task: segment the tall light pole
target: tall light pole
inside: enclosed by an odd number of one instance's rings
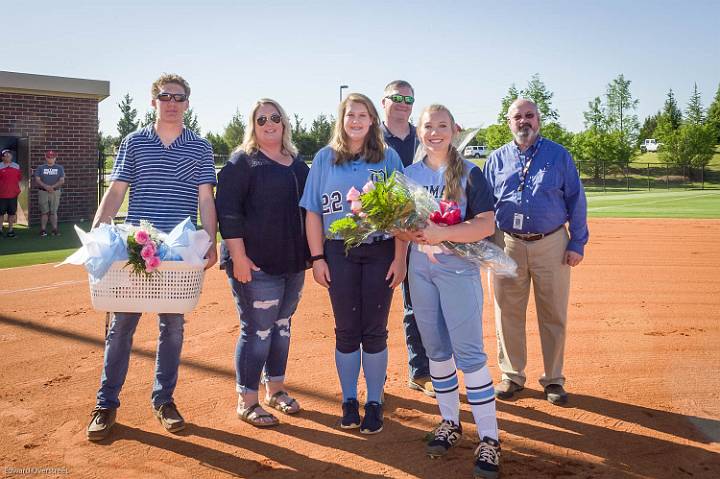
[[[342,94],[344,88],[345,89],[349,88],[349,86],[347,85],[340,85],[339,89],[340,97],[339,99],[341,103],[343,98]]]

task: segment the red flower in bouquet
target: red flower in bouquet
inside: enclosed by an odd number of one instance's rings
[[[455,201],[441,200],[439,203],[440,211],[435,211],[430,214],[429,218],[433,223],[446,225],[448,226],[460,223],[462,219],[459,206]]]

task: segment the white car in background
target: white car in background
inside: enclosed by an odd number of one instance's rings
[[[489,153],[488,148],[484,145],[476,145],[472,146],[467,146],[463,152],[463,156],[467,158],[476,158],[487,157]]]
[[[645,139],[643,143],[640,145],[640,149],[642,153],[649,152],[657,152],[662,144],[656,141],[658,140],[654,139]]]

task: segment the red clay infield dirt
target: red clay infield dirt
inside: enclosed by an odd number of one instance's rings
[[[294,320],[287,384],[305,410],[295,417],[282,416],[279,428],[258,430],[237,419],[232,357],[239,325],[224,274],[214,268],[207,276],[199,307],[188,316],[179,385],[174,396],[189,425],[178,435],[167,434],[152,414],[149,403],[157,330],[155,317],[145,316],[135,336],[134,351],[116,425],[110,438],[96,445],[85,440],[85,430],[99,381],[103,350],[104,314],[92,310],[83,268],[42,266],[0,270],[0,475],[16,478],[23,470],[50,477],[187,478],[207,477],[300,478],[346,478],[417,477],[439,479],[472,477],[472,452],[477,439],[468,405],[463,405],[464,440],[446,458],[432,461],[424,456],[423,436],[437,421],[437,409],[432,399],[408,389],[399,291],[395,297],[390,319],[390,363],[386,393],[386,430],[374,437],[339,429],[340,398],[333,357],[333,321],[327,294],[308,277],[304,296]],[[571,394],[569,407],[554,407],[545,401],[536,380],[542,369],[532,303],[529,322],[529,385],[515,402],[497,402],[503,450],[502,467],[503,477],[626,477],[719,478],[720,470],[720,221],[644,220],[591,220],[591,240],[584,263],[574,270],[566,358],[567,388]],[[492,306],[485,289],[485,343],[494,379],[498,380]]]

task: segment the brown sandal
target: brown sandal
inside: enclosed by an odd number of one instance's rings
[[[245,422],[257,427],[271,427],[279,425],[279,420],[274,415],[267,413],[260,413],[255,410],[261,407],[259,403],[257,403],[245,409],[238,409],[238,417]],[[272,421],[262,421],[266,418],[272,418]]]
[[[286,391],[281,390],[272,395],[270,398],[265,400],[266,405],[284,413],[291,415],[300,412],[300,406],[298,402],[293,398],[288,395]],[[290,400],[284,401],[280,399],[284,396]],[[295,406],[298,409],[294,409]]]

